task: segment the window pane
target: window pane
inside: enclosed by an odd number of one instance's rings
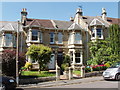
[[[62,33],[58,33],[58,43],[62,43],[63,41],[63,37]]]
[[[75,53],[75,57],[80,57],[80,53]]]
[[[5,46],[10,47],[12,46],[12,34],[5,34]]]
[[[54,43],[54,33],[52,31],[50,34],[50,43]]]
[[[32,40],[37,41],[38,39],[38,30],[32,30]]]
[[[101,29],[97,29],[97,35],[100,39],[101,37]]]
[[[80,63],[80,58],[75,58],[75,62],[77,63]]]
[[[75,36],[75,44],[80,44],[81,37],[80,33],[76,33]]]

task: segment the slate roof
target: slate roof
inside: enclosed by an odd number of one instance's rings
[[[62,21],[56,20],[52,20],[52,22],[55,28],[58,29],[64,30],[68,30],[68,29],[72,24],[74,22],[68,21]]]
[[[107,21],[112,24],[116,24],[120,25],[120,18],[113,18],[107,17]]]
[[[54,28],[53,24],[52,24],[51,20],[39,19],[29,19],[31,18],[27,19],[26,25],[31,26],[40,26],[46,28]]]
[[[13,31],[17,32],[18,27],[18,23],[17,22],[7,21],[0,21],[0,31]],[[20,32],[24,30],[22,28],[21,25],[19,30]]]

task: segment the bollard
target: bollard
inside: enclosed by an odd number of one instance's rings
[[[85,66],[81,66],[81,77],[85,77]]]
[[[69,67],[69,79],[70,81],[73,77],[73,68],[71,67]]]
[[[56,69],[56,81],[60,80],[60,67],[57,66]]]

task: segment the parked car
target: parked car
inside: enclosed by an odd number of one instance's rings
[[[116,80],[120,80],[120,62],[117,62],[115,63],[110,67],[106,69],[103,73],[103,77],[105,80],[110,79]]]
[[[0,76],[0,82],[1,86],[0,84],[1,88],[0,86],[1,90],[14,90],[16,88],[17,84],[15,79],[11,77],[5,76]]]

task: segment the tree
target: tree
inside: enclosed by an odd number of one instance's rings
[[[116,24],[114,24],[110,26],[109,29],[109,48],[110,46],[113,50],[112,54],[118,56],[118,57],[120,61],[120,26]]]
[[[2,73],[8,76],[12,76],[15,77],[16,75],[16,50],[4,50],[4,51],[2,55]],[[25,65],[25,60],[26,62],[25,55],[24,53],[19,53],[19,58],[18,65],[18,69],[19,71],[21,67]]]
[[[45,68],[43,67],[48,63],[49,63],[52,50],[50,50],[52,49],[48,47],[43,45],[33,45],[35,44],[32,45],[29,47],[27,52],[26,55],[30,56],[30,58],[34,61],[38,61],[39,65],[39,69],[40,71]]]

